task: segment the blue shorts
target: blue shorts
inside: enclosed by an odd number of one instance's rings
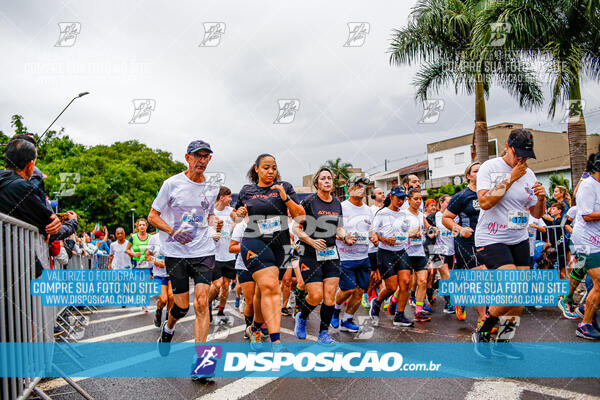
[[[340,275],[339,288],[344,291],[351,290],[357,288],[357,287],[367,291],[371,269],[369,258],[366,258],[361,260],[357,260],[341,261],[340,266]]]
[[[168,286],[169,278],[167,275],[166,277],[160,276],[153,276],[153,279],[160,281],[161,285],[166,286]]]

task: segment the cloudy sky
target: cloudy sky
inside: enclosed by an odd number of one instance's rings
[[[419,124],[424,108],[414,100],[413,78],[416,68],[390,66],[387,51],[392,29],[405,26],[414,0],[376,2],[352,1],[327,2],[193,1],[104,1],[100,2],[50,1],[4,1],[0,7],[0,50],[4,57],[0,67],[0,130],[10,132],[10,115],[22,114],[30,131],[41,133],[68,101],[79,92],[87,91],[91,94],[75,101],[53,128],[63,127],[75,141],[89,145],[136,139],[152,147],[172,152],[175,159],[182,160],[189,141],[202,138],[211,144],[215,153],[209,169],[226,173],[226,183],[236,192],[245,181],[244,174],[258,154],[268,152],[276,156],[283,178],[298,186],[302,176],[311,172],[328,159],[339,157],[372,173],[383,169],[383,159],[395,160],[388,165],[394,169],[425,158],[426,143],[473,131],[473,98],[447,90],[433,97],[444,99],[444,108],[436,124]],[[508,121],[524,123],[527,127],[552,130],[565,130],[567,125],[546,119],[547,106],[533,113],[519,109],[515,101],[501,88],[493,88],[487,104],[488,124]],[[279,113],[279,100],[296,99],[300,105],[291,123],[273,124]],[[588,83],[582,88],[587,110],[600,108],[598,85]],[[150,99],[156,103],[148,118],[143,116],[130,123],[134,115],[134,99]],[[360,40],[349,41],[348,23],[365,22],[369,30],[361,47]],[[205,36],[205,23],[217,23],[225,30],[220,38],[201,45]],[[59,23],[75,23],[75,38],[60,37]],[[600,116],[587,119],[589,133],[600,131]]]

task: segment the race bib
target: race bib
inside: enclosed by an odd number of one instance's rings
[[[337,247],[335,246],[331,246],[322,251],[317,251],[316,256],[317,261],[333,260],[337,260],[339,257],[338,258]]]
[[[395,236],[396,238],[396,240],[395,245],[406,244],[408,241],[408,237],[406,233],[404,232],[397,232]]]
[[[527,227],[529,218],[529,214],[527,211],[515,210],[508,210],[508,220],[507,229],[523,229]]]
[[[415,246],[422,245],[423,243],[423,238],[421,237],[419,238],[410,238],[410,240],[409,242],[411,246]]]
[[[368,236],[368,232],[352,232],[352,233],[357,240],[355,243],[356,244],[364,245],[368,245],[370,241],[369,240]]]
[[[192,213],[187,213],[189,214],[184,214],[182,217],[182,226],[206,227],[207,225],[207,218],[203,215],[196,215]]]
[[[452,231],[446,230],[448,231],[441,231],[440,234],[441,237],[449,237],[453,236]]]
[[[142,269],[147,268],[151,268],[151,267],[148,261],[144,260],[145,261],[139,261],[137,264],[137,268]]]
[[[281,231],[281,222],[279,216],[274,216],[276,217],[269,218],[262,220],[257,221],[257,223],[259,230],[262,235],[270,235],[276,232]]]

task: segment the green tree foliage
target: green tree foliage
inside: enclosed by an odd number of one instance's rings
[[[427,190],[428,194],[428,198],[438,199],[441,195],[446,194],[453,195],[464,189],[467,185],[466,181],[460,185],[455,185],[450,183],[443,185],[439,188],[434,189],[429,187]]]
[[[60,173],[78,173],[81,181],[76,185],[73,196],[59,197],[59,211],[73,210],[78,214],[81,227],[89,232],[97,222],[108,227],[111,233],[119,226],[123,226],[128,233],[131,229],[131,208],[136,208],[136,218],[147,217],[153,200],[163,181],[167,178],[186,169],[183,163],[174,161],[169,152],[153,149],[135,140],[114,143],[109,146],[101,145],[88,147],[74,142],[70,137],[60,132],[49,131],[39,144],[37,165],[48,177],[45,181],[46,191],[50,199],[56,199],[55,192],[61,192],[70,187],[69,182],[61,188]],[[13,115],[12,124],[16,132],[26,133],[26,128],[22,123],[22,117]],[[8,142],[8,136],[0,132],[0,142]]]
[[[339,157],[334,160],[327,160],[323,166],[329,168],[334,174],[334,187],[338,188],[339,187],[345,184],[348,179],[350,175],[350,168],[352,168],[352,163],[343,162]]]
[[[564,186],[567,190],[568,193],[572,195],[572,188],[570,187],[570,183],[568,179],[565,178],[564,173],[561,173],[560,176],[555,174],[550,176],[549,179],[550,183],[549,194],[546,198],[550,199],[554,198],[552,197],[554,190],[557,186]]]

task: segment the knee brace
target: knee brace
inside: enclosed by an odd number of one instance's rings
[[[173,305],[170,311],[170,315],[176,320],[178,320],[184,317],[187,313],[189,309],[189,307],[183,308],[179,307],[177,304],[173,304]]]

